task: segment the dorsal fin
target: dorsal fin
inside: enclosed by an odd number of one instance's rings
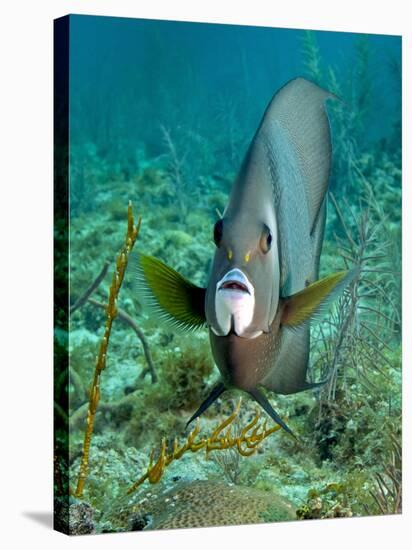
[[[303,179],[308,207],[310,226],[312,230],[323,202],[327,189],[331,166],[331,140],[329,123],[325,107],[325,100],[337,97],[309,81],[302,78],[298,78],[289,82],[277,92],[268,107],[263,118],[262,123],[256,135],[257,140],[262,131],[264,138],[270,140],[271,133],[276,131],[276,124],[279,124],[286,133],[298,160],[299,166]]]

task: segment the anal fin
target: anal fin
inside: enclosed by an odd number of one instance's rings
[[[280,417],[276,411],[274,410],[269,401],[263,393],[258,389],[256,388],[248,392],[254,399],[265,411],[269,416],[287,432],[291,435],[296,439],[298,439],[293,432],[287,425]]]

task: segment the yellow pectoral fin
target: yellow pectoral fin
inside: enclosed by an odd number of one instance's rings
[[[313,283],[298,293],[284,300],[281,322],[285,326],[295,327],[308,320],[323,314],[330,304],[341,294],[357,273],[357,270],[337,272]]]
[[[176,271],[159,260],[150,256],[138,254],[136,265],[137,271],[136,275],[137,291],[145,300],[155,313],[162,318],[181,328],[188,330],[192,330],[203,327],[206,321],[204,308],[205,294],[205,289],[194,285]]]

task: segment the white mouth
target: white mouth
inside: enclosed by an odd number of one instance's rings
[[[233,319],[233,329],[238,336],[244,335],[253,318],[255,302],[254,294],[254,288],[244,273],[240,270],[236,268],[229,271],[216,285],[215,301],[216,317],[218,324],[218,330],[212,329],[217,335],[227,335],[230,331],[232,327],[232,317]],[[253,333],[247,337],[256,337],[259,333]]]
[[[240,269],[233,269],[226,274],[217,284],[217,292],[227,292],[246,293],[252,296],[254,293],[253,287],[247,278]]]

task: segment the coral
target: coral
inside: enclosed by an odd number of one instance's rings
[[[375,473],[375,480],[374,487],[369,492],[376,504],[378,509],[378,513],[387,514],[396,514],[402,512],[402,451],[400,441],[391,433],[392,444],[391,455],[387,464],[384,468],[382,472]],[[368,513],[371,513],[371,509],[366,504],[365,508]]]
[[[132,493],[147,479],[151,483],[158,483],[162,476],[166,467],[172,462],[179,459],[188,451],[196,452],[202,449],[206,449],[206,457],[212,452],[234,449],[241,455],[246,457],[254,455],[262,441],[281,428],[278,424],[268,430],[266,419],[261,426],[259,423],[260,417],[260,412],[256,411],[254,418],[236,435],[232,435],[232,423],[238,416],[241,404],[241,400],[239,400],[237,407],[231,415],[214,429],[211,436],[206,438],[197,438],[200,431],[199,421],[188,436],[186,441],[183,445],[179,446],[176,437],[173,442],[173,448],[169,450],[165,439],[162,440],[160,452],[156,462],[154,462],[155,449],[152,450],[146,473],[134,483],[132,487],[128,490],[128,494]]]
[[[112,280],[106,313],[107,313],[105,332],[101,342],[96,362],[95,372],[90,390],[89,406],[87,416],[85,433],[84,438],[83,453],[77,485],[75,492],[76,497],[81,497],[83,493],[84,485],[87,475],[91,440],[92,438],[95,415],[100,398],[100,376],[106,365],[106,359],[112,325],[114,320],[117,315],[117,301],[127,265],[129,255],[132,250],[139,233],[141,219],[140,217],[137,226],[134,225],[134,221],[131,202],[129,202],[128,211],[128,222],[125,243],[120,252],[116,262],[116,268]]]
[[[354,383],[350,386],[352,395],[346,398],[344,390],[339,390],[334,401],[319,400],[306,417],[306,424],[304,430],[311,435],[311,444],[313,444],[313,456],[319,465],[329,460],[338,468],[357,468],[366,469],[373,472],[384,462],[392,446],[392,436],[399,437],[400,413],[401,409],[397,390],[399,383],[396,376],[389,381],[379,373],[373,377],[375,388],[366,387],[362,382]]]
[[[236,448],[231,447],[226,449],[222,449],[220,453],[212,453],[211,456],[212,460],[219,466],[221,472],[226,480],[230,483],[235,484],[239,483],[240,476],[241,472],[241,454],[237,452]]]
[[[319,47],[318,47],[314,31],[307,30],[303,32],[302,43],[302,51],[303,63],[306,73],[316,84],[321,85],[323,77],[323,73],[321,65],[321,59]]]
[[[69,507],[69,535],[80,535],[91,534],[95,532],[95,528],[93,519],[94,511],[92,507],[88,504],[84,502],[73,502]]]
[[[151,354],[148,342],[143,332],[131,316],[121,309],[119,307],[117,310],[117,318],[127,324],[135,333],[137,337],[140,341],[142,345],[145,357],[147,363],[147,367],[141,372],[140,377],[142,379],[147,375],[145,374],[150,374],[152,383],[157,383],[157,377]],[[102,309],[106,309],[106,305],[90,297],[87,301],[91,304]]]
[[[146,524],[145,529],[165,529],[227,525],[234,525],[269,522],[274,521],[284,521],[296,519],[294,508],[287,500],[271,492],[266,492],[247,487],[228,485],[222,482],[202,481],[196,481],[189,483],[181,483],[175,488],[162,494],[152,494],[141,499],[132,509],[129,520],[129,525],[142,525]]]
[[[331,483],[324,488],[318,491],[313,489],[308,492],[307,501],[296,512],[298,519],[317,519],[343,517],[352,517],[353,513],[351,509],[348,496],[343,485],[336,483]]]
[[[175,196],[178,202],[181,214],[185,215],[187,211],[187,193],[185,177],[185,160],[186,154],[178,154],[174,140],[172,139],[171,132],[162,124],[161,129],[163,135],[163,139],[168,152],[169,161],[167,169],[170,178],[173,183],[175,190]]]
[[[86,303],[88,299],[91,295],[98,287],[105,277],[108,271],[110,265],[110,261],[106,261],[98,275],[79,298],[70,306],[70,314],[72,314],[79,308]]]
[[[337,237],[338,252],[347,267],[352,267],[356,272],[351,288],[338,302],[335,308],[324,324],[320,324],[312,333],[314,337],[315,362],[325,365],[320,376],[328,378],[323,395],[327,395],[327,400],[335,400],[337,389],[342,389],[348,395],[348,382],[353,378],[343,373],[351,369],[356,372],[356,378],[361,378],[367,386],[373,383],[370,373],[381,368],[382,363],[392,366],[384,354],[391,351],[390,345],[399,322],[399,313],[396,305],[400,302],[394,294],[394,280],[396,276],[389,262],[390,241],[385,230],[385,226],[372,188],[366,180],[360,176],[359,186],[360,204],[358,211],[344,200],[343,205],[351,217],[345,217],[333,194],[330,194],[344,237]]]

